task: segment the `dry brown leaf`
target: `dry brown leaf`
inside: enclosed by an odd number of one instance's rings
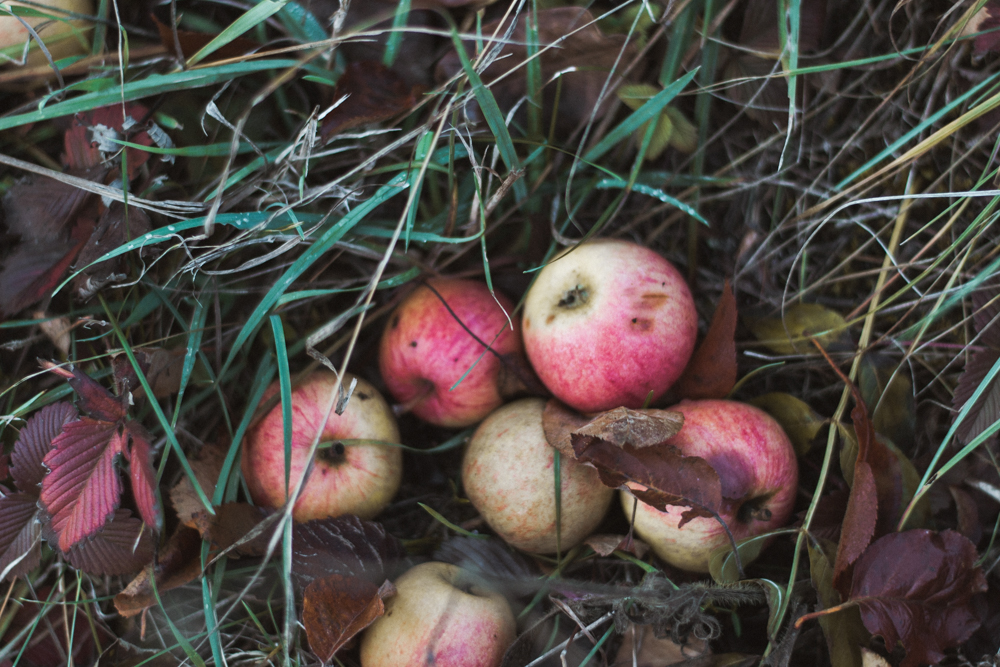
[[[587,538],[584,542],[585,545],[589,546],[599,555],[603,557],[610,556],[613,552],[617,550],[630,553],[641,559],[649,550],[649,545],[642,541],[631,538],[627,535],[603,534],[595,534]]]
[[[561,454],[575,458],[576,454],[573,449],[571,441],[571,434],[579,428],[589,423],[591,419],[574,411],[556,399],[550,399],[546,404],[543,412],[542,421],[543,430],[548,444],[558,450]]]
[[[115,609],[124,617],[133,616],[156,604],[156,596],[153,591],[153,581],[155,576],[156,592],[161,595],[166,591],[176,588],[196,579],[201,575],[200,551],[201,539],[197,531],[185,526],[180,526],[159,552],[157,562],[144,570],[131,581],[127,587],[114,598]]]
[[[632,624],[624,633],[622,642],[612,667],[661,667],[675,664],[710,654],[711,650],[706,642],[692,636],[691,641],[683,645],[676,643],[668,637],[660,638],[655,636],[652,626]]]
[[[190,465],[201,488],[207,495],[211,496],[221,471],[227,453],[225,448],[217,444],[207,444],[194,456],[189,457]],[[182,523],[189,523],[194,515],[205,510],[188,476],[183,476],[170,491],[170,500],[179,518]]]
[[[602,413],[575,431],[576,434],[598,438],[621,447],[628,445],[638,449],[649,447],[661,444],[678,433],[683,425],[684,419],[680,412],[665,410],[633,410],[622,406]]]
[[[324,663],[328,663],[339,649],[361,631],[385,613],[384,598],[395,594],[395,587],[387,580],[379,587],[362,577],[354,576],[330,575],[313,581],[306,587],[303,603],[303,623],[311,649]]]

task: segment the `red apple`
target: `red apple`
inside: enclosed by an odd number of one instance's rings
[[[679,378],[693,351],[697,334],[697,315],[691,294],[679,271],[658,253],[632,242],[606,239],[585,243],[563,253],[541,271],[526,296],[523,319],[524,344],[529,360],[543,383],[558,399],[582,412],[596,412],[620,407],[641,408],[651,393],[654,402]]]
[[[351,514],[364,518],[372,518],[388,504],[400,484],[402,469],[401,448],[378,443],[399,443],[399,432],[391,408],[382,396],[366,381],[359,379],[345,410],[340,416],[334,410],[324,423],[325,412],[336,384],[336,375],[321,369],[292,390],[291,462],[290,485],[292,489],[308,465],[307,454],[318,431],[325,446],[317,451],[315,464],[294,507],[294,518],[300,521]],[[261,506],[280,507],[286,502],[283,408],[279,402],[264,418],[247,432],[242,457],[242,471],[253,501]],[[275,383],[266,391],[265,400],[279,391]],[[353,376],[346,374],[344,380],[344,387],[350,387]],[[345,443],[340,440],[366,440],[379,442]]]
[[[391,316],[382,337],[380,349],[380,369],[388,389],[397,400],[421,419],[440,426],[463,427],[479,421],[503,403],[503,397],[517,384],[516,363],[523,355],[520,331],[515,318],[513,330],[507,316],[513,312],[513,304],[498,292],[495,299],[485,284],[476,281],[455,279],[434,279],[419,287],[404,300]]]
[[[361,667],[497,667],[516,636],[516,622],[510,606],[502,595],[485,587],[468,573],[455,565],[437,562],[419,564],[403,574],[395,583],[397,594],[387,599],[385,613],[366,630],[361,641]]]
[[[683,413],[685,421],[679,433],[667,441],[686,455],[702,457],[719,473],[723,497],[736,500],[724,501],[720,516],[726,522],[736,541],[780,528],[786,524],[791,514],[797,493],[798,467],[794,448],[779,424],[762,410],[739,402],[723,400],[682,401],[671,409]],[[722,525],[714,518],[696,518],[679,527],[682,513],[688,508],[680,506],[668,506],[665,513],[639,501],[634,520],[635,531],[665,561],[679,568],[695,572],[707,572],[712,551],[730,543]],[[632,517],[635,498],[627,491],[622,491],[621,500],[626,516]]]
[[[554,462],[555,449],[547,442],[542,424],[545,399],[527,398],[504,406],[493,412],[479,426],[470,441],[463,462],[462,475],[464,489],[470,500],[493,530],[511,546],[533,553],[551,553],[557,550]],[[615,492],[601,482],[596,469],[563,455],[560,462],[561,505],[560,522],[561,532],[559,546],[566,550],[583,541],[601,523]]]

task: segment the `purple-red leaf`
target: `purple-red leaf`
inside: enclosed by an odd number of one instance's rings
[[[735,335],[737,320],[737,304],[728,280],[725,284],[710,325],[705,337],[689,362],[675,388],[682,397],[690,399],[725,398],[734,387],[737,379],[737,357],[735,341]]]
[[[682,455],[676,447],[666,445],[638,448],[627,445],[621,447],[595,437],[573,433],[572,442],[578,460],[595,465],[604,484],[614,489],[627,484],[634,497],[663,512],[668,505],[691,507],[682,514],[681,526],[695,517],[716,517],[722,504],[722,490],[720,478],[712,466],[703,458]]]
[[[849,599],[860,607],[863,623],[869,631],[882,636],[891,651],[900,642],[907,653],[900,667],[915,667],[924,663],[936,664],[944,658],[943,650],[964,643],[980,624],[970,605],[973,595],[987,590],[987,582],[981,569],[975,566],[977,554],[974,544],[955,531],[912,530],[887,535],[874,542],[856,563]]]
[[[377,61],[350,62],[337,82],[334,94],[336,99],[348,97],[326,116],[321,128],[321,134],[324,140],[352,128],[367,124],[391,119],[412,109],[420,99],[421,87],[408,85],[402,77]]]
[[[100,530],[114,513],[119,504],[122,488],[114,460],[124,452],[124,438],[115,424],[86,417],[65,425],[63,432],[53,440],[53,448],[43,461],[51,470],[42,483],[41,504],[51,516],[52,528],[58,536],[58,548],[65,552],[79,542],[93,535]]]
[[[37,497],[24,493],[17,493],[0,498],[0,579],[25,575],[41,562],[40,539],[41,525],[38,519]]]
[[[18,489],[37,498],[40,491],[39,487],[46,473],[43,461],[50,450],[54,439],[61,433],[65,424],[76,419],[78,415],[73,405],[67,402],[58,402],[42,408],[31,417],[21,431],[17,442],[11,455],[11,474]]]
[[[1000,416],[1000,375],[990,383],[956,430],[956,434],[961,441],[967,443],[974,439],[994,423]],[[953,407],[956,413],[964,407],[983,381],[992,367],[1000,358],[1000,349],[989,347],[974,352],[970,357],[960,377],[953,396]]]
[[[153,559],[154,543],[151,533],[140,519],[133,517],[127,509],[119,509],[114,511],[112,519],[90,538],[80,542],[64,552],[67,561],[74,567],[95,576],[108,575],[112,576],[129,574],[139,571]]]
[[[126,406],[122,399],[114,397],[108,390],[77,367],[71,369],[72,376],[67,380],[80,397],[78,405],[83,412],[94,419],[109,422],[115,422],[122,419],[126,416]]]
[[[859,460],[854,467],[853,486],[850,493],[840,535],[835,562],[833,582],[844,596],[847,584],[843,579],[844,574],[850,567],[865,551],[874,536],[878,515],[878,499],[875,480],[871,468],[867,462]]]
[[[333,575],[351,575],[362,576],[373,582],[379,582],[391,576],[392,572],[405,557],[405,552],[399,540],[390,534],[378,523],[360,519],[352,514],[334,518],[309,521],[303,524],[296,524],[293,531],[293,571],[300,585],[304,587],[314,580]]]
[[[47,296],[58,284],[82,248],[82,243],[73,244],[68,242],[56,241],[43,246],[32,244],[22,244],[3,260],[3,268],[0,272],[0,314],[14,314]]]
[[[128,421],[125,428],[130,438],[130,445],[127,451],[133,496],[142,519],[153,531],[158,532],[162,529],[162,513],[157,495],[157,485],[156,472],[152,464],[151,457],[152,451],[149,434],[138,422]]]

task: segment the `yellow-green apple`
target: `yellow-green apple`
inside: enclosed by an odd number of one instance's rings
[[[684,401],[669,409],[683,413],[685,421],[679,433],[666,441],[685,455],[702,457],[714,468],[720,478],[723,498],[720,514],[737,541],[782,527],[790,517],[797,493],[798,467],[794,448],[779,423],[757,407],[729,400]],[[695,572],[707,572],[712,551],[730,543],[725,530],[715,518],[696,517],[680,527],[681,517],[687,507],[669,505],[665,513],[634,499],[630,492],[622,490],[621,500],[626,516],[631,517],[635,506],[634,528],[637,534],[650,545],[660,558],[679,568]]]
[[[556,551],[556,503],[554,462],[556,451],[546,439],[542,423],[545,399],[527,398],[508,404],[491,413],[478,427],[470,441],[463,460],[462,475],[464,489],[470,500],[493,530],[511,546],[531,553],[551,553]],[[558,546],[565,550],[583,541],[600,523],[613,500],[614,490],[602,484],[596,469],[569,456],[560,456],[560,538]]]
[[[94,9],[92,0],[40,0],[29,3],[5,1],[0,2],[0,47],[10,59],[20,60],[24,46],[30,40],[27,66],[45,64],[47,60],[25,24],[31,27],[41,38],[54,60],[89,52],[90,46],[88,38],[92,25],[89,21],[78,18],[71,18],[70,14],[93,15]],[[21,16],[15,16],[7,11],[12,10]],[[8,59],[0,59],[1,65]]]
[[[486,587],[469,573],[454,565],[437,562],[429,562],[414,566],[395,581],[397,595],[386,599],[386,612],[366,630],[361,641],[361,667],[497,667],[516,636],[516,622],[509,604],[501,594]]]
[[[336,374],[321,369],[291,391],[291,452],[290,483],[293,488],[310,463],[307,455],[318,432],[322,447],[318,449],[308,478],[294,507],[293,516],[299,522],[351,513],[363,518],[372,518],[387,505],[399,487],[402,470],[402,453],[400,448],[382,443],[398,443],[400,436],[391,407],[372,385],[360,378],[343,413],[339,415],[334,411],[324,420],[336,383]],[[253,501],[261,506],[280,507],[286,502],[286,480],[282,405],[280,401],[247,433],[242,454],[242,472]],[[276,383],[265,392],[264,401],[277,394],[279,389]],[[349,387],[354,377],[347,373],[344,378],[345,389]]]
[[[518,389],[518,372],[524,365],[520,328],[516,320],[509,320],[508,315],[513,312],[513,304],[498,292],[495,297],[483,282],[459,279],[432,279],[410,294],[391,315],[381,341],[379,359],[382,376],[390,392],[400,404],[425,421],[441,426],[462,427],[479,421],[502,404],[504,396]]]
[[[692,354],[697,336],[697,315],[691,293],[681,275],[671,263],[652,250],[628,241],[605,239],[582,244],[563,253],[542,270],[527,293],[523,317],[524,344],[529,360],[543,383],[558,399],[582,412],[596,412],[620,407],[641,408],[651,393],[654,402],[678,379]]]

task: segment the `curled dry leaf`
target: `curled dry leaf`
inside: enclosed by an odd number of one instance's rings
[[[978,555],[974,545],[956,531],[911,530],[887,535],[874,542],[856,564],[850,589],[849,602],[860,607],[863,623],[868,630],[883,637],[890,649],[901,643],[907,653],[900,667],[914,667],[927,663],[936,664],[945,657],[943,650],[963,643],[981,623],[971,604],[974,595],[987,591],[986,577],[976,563]]]
[[[305,589],[303,603],[303,623],[311,650],[325,663],[331,661],[335,653],[351,639],[385,613],[384,598],[395,594],[395,587],[387,580],[380,587],[363,577],[338,575],[330,575],[311,582]]]
[[[695,352],[674,389],[684,398],[695,399],[725,398],[734,387],[737,379],[737,357],[735,341],[735,335],[737,320],[737,304],[728,280],[726,280],[712,320],[705,337]]]
[[[123,617],[131,617],[156,604],[156,596],[153,590],[154,579],[157,593],[161,595],[167,591],[192,581],[201,575],[200,550],[202,541],[199,534],[195,529],[185,526],[179,526],[166,543],[158,552],[156,563],[147,567],[128,584],[114,599],[115,608]]]
[[[711,654],[711,650],[706,641],[691,637],[689,641],[683,644],[677,643],[670,637],[657,637],[652,625],[638,625],[630,623],[628,628],[622,636],[623,640],[613,663],[613,667],[658,667],[680,663]]]
[[[680,431],[685,419],[681,413],[667,410],[634,410],[624,407],[620,407],[599,414],[589,422],[575,431],[577,435],[594,437],[620,447],[629,446],[638,449],[660,445]]]

